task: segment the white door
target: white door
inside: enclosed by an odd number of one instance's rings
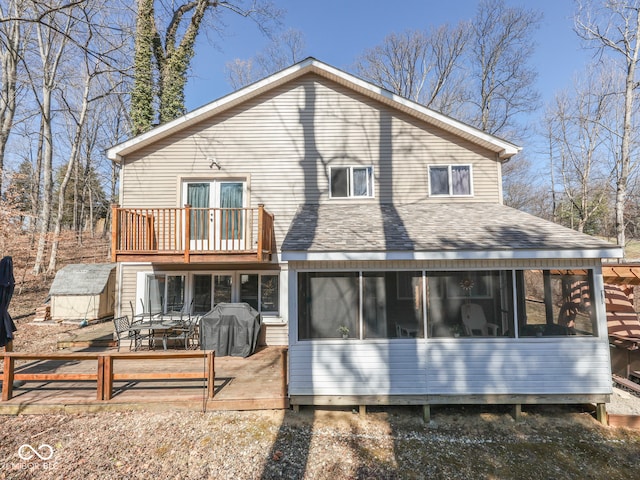
[[[184,183],[183,194],[183,202],[191,206],[189,239],[191,250],[237,250],[241,248],[245,232],[244,219],[245,183],[241,181],[190,181]]]

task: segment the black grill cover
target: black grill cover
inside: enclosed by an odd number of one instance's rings
[[[234,356],[247,357],[253,353],[257,346],[261,326],[259,313],[247,303],[219,303],[214,309],[205,314],[200,321],[200,336],[201,350],[215,350],[215,356]]]

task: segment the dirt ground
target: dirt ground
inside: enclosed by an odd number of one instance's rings
[[[638,479],[638,457],[640,450],[640,431],[606,427],[597,423],[588,409],[578,406],[523,406],[522,421],[515,422],[508,407],[497,406],[432,407],[432,421],[428,425],[422,421],[420,409],[411,407],[368,409],[366,417],[347,409],[337,410],[303,408],[299,414],[291,411],[235,412],[140,411],[85,414],[0,416],[0,479],[136,479],[159,478],[192,479],[536,479]],[[18,287],[10,310],[18,326],[14,349],[20,351],[54,351],[57,335],[79,327],[66,325],[36,326],[30,324],[35,308],[46,298],[47,280],[32,278],[21,270],[14,254],[17,281],[23,273],[24,282]],[[640,414],[640,398],[616,389],[609,412]],[[68,263],[77,263],[70,254]]]

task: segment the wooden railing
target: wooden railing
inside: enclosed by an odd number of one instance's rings
[[[267,261],[273,249],[274,217],[260,205],[256,208],[194,208],[188,205],[183,208],[124,208],[114,205],[112,209],[112,261],[161,255],[172,255],[183,258],[183,262],[190,263],[194,255],[198,256],[215,255],[227,255],[237,261],[240,254],[254,261]]]
[[[135,380],[139,381],[150,380],[192,380],[201,379],[207,381],[207,392],[210,399],[214,399],[215,359],[215,351],[176,351],[164,352],[107,352],[103,353],[93,352],[56,353],[36,354],[12,352],[7,352],[1,355],[4,359],[2,379],[2,401],[9,401],[13,395],[13,381],[20,381],[58,382],[65,381],[96,381],[96,399],[100,401],[109,401],[113,396],[113,382]],[[57,361],[61,362],[78,361],[97,361],[94,373],[57,372],[53,373],[24,373],[15,371],[15,360]],[[172,371],[167,369],[166,364],[157,361],[176,359],[192,359],[195,358],[206,358],[206,369],[201,369],[189,371]],[[143,372],[114,372],[114,360],[118,361],[133,360],[137,362],[141,360],[152,360],[157,369],[148,368]]]

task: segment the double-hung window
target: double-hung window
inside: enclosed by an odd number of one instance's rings
[[[330,167],[330,194],[331,198],[366,197],[373,197],[373,166],[362,167],[356,166],[348,167]]]
[[[429,167],[429,184],[431,196],[472,196],[472,174],[470,165],[433,165]]]

